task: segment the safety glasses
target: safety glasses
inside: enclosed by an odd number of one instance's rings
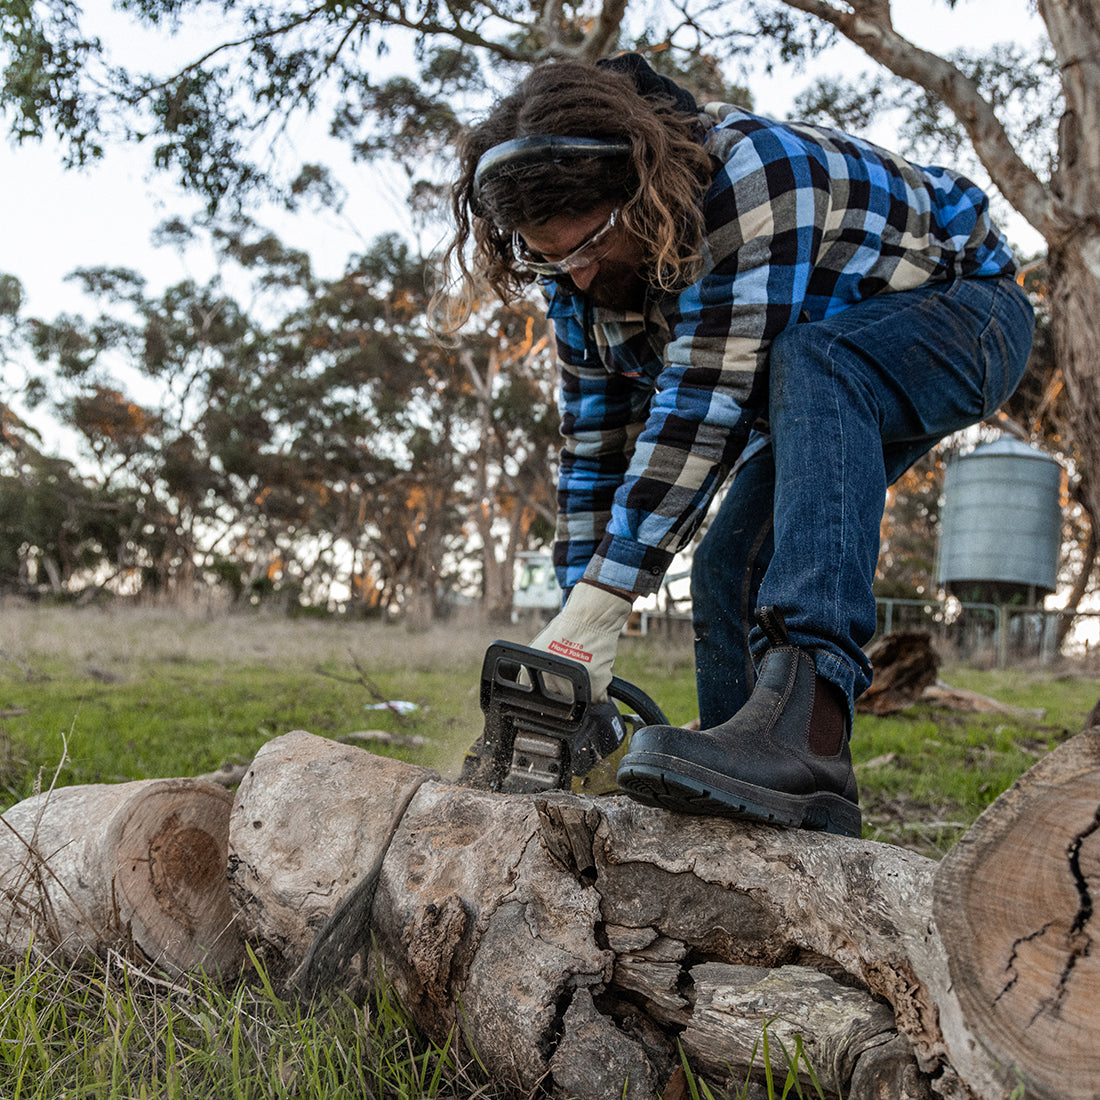
[[[537,253],[530,251],[518,231],[513,232],[512,245],[514,257],[517,264],[527,270],[538,274],[551,276],[567,274],[572,271],[586,267],[604,258],[612,247],[608,238],[618,223],[620,208],[616,207],[611,213],[606,223],[587,238],[573,251],[560,260],[549,261]]]

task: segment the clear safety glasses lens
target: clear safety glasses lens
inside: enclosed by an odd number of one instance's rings
[[[596,263],[606,255],[611,246],[607,239],[617,224],[620,211],[616,207],[605,224],[586,239],[578,248],[560,260],[548,261],[538,254],[530,251],[517,230],[513,233],[512,248],[517,264],[534,273],[546,275],[561,275]]]

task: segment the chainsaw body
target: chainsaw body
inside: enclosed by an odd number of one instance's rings
[[[636,727],[668,723],[662,711],[643,691],[613,676],[608,702],[593,702],[587,670],[579,663],[530,647],[498,641],[488,647],[481,675],[480,704],[485,717],[484,732],[464,761],[462,779],[471,785],[504,792],[528,793],[571,788],[574,778],[586,776],[598,764],[615,753]],[[622,702],[630,709],[623,715],[614,700]]]

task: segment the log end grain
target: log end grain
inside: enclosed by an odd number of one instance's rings
[[[986,1053],[989,1083],[1009,1088],[1022,1080],[1030,1097],[1078,1100],[1095,1097],[1100,1073],[1100,1030],[1095,1009],[1100,1000],[1100,916],[1094,905],[1100,897],[1100,730],[1092,729],[1059,747],[996,801],[942,863],[935,877],[934,910],[954,987],[970,1034],[955,1037],[955,1047],[973,1043]]]
[[[243,960],[242,942],[235,923],[226,875],[229,819],[233,796],[218,784],[180,780],[150,791],[134,804],[119,826],[115,895],[121,921],[129,925],[134,943],[157,964],[180,973],[200,969],[215,973],[231,974],[239,970]]]
[[[187,778],[76,786],[52,790],[20,802],[3,815],[0,831],[0,938],[7,949],[22,952],[32,940],[45,947],[58,947],[67,958],[90,952],[135,948],[146,958],[176,973],[201,967],[213,972],[234,972],[242,965],[243,947],[234,922],[225,868],[232,795],[218,784]]]

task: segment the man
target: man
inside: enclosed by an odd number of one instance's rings
[[[1010,250],[989,218],[987,198],[973,183],[947,169],[919,167],[865,142],[818,126],[776,123],[727,104],[698,109],[688,94],[629,54],[594,66],[562,62],[537,68],[464,137],[453,201],[458,230],[446,260],[464,280],[467,310],[484,282],[506,299],[540,278],[548,294],[561,370],[562,449],[555,565],[567,597],[563,610],[532,644],[584,662],[597,697],[606,693],[619,635],[635,598],[657,590],[674,553],[690,541],[729,472],[734,480],[694,557],[692,581],[701,732],[653,725],[637,732],[618,770],[619,785],[640,801],[686,812],[728,815],[859,836],[861,821],[848,743],[855,700],[872,678],[863,648],[875,631],[874,577],[886,487],[942,437],[988,416],[1013,392],[1027,363],[1033,320]]]

